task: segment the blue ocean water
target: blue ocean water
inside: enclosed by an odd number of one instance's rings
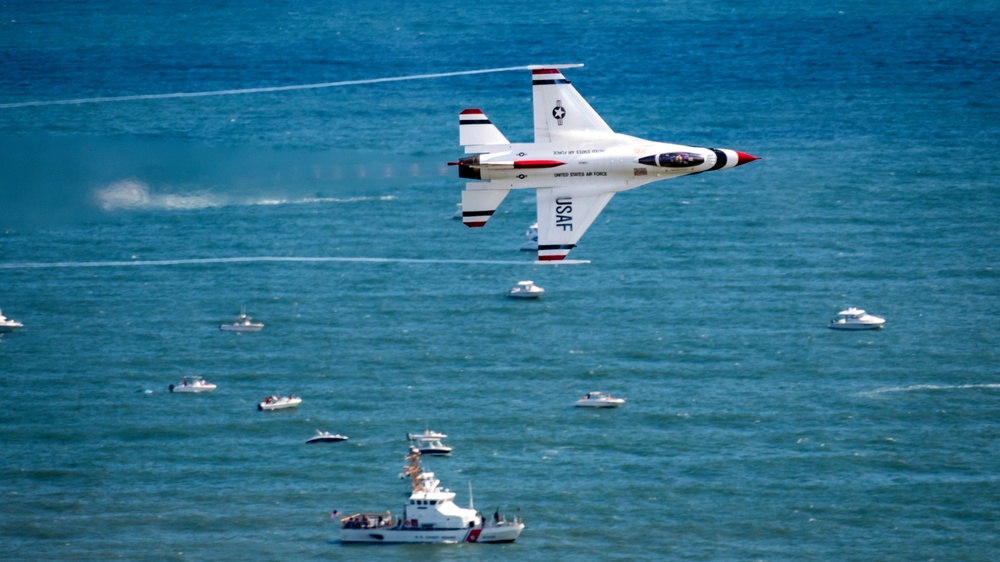
[[[0,108],[0,309],[26,327],[0,339],[8,406],[0,413],[3,556],[13,559],[484,559],[558,559],[843,560],[990,560],[1000,548],[998,316],[1000,312],[998,160],[990,155],[1000,137],[1000,6],[995,2],[764,2],[749,4],[586,2],[553,5],[400,3],[17,2],[0,7],[0,106],[69,99],[246,89],[444,73],[542,63],[586,63],[566,75],[615,130],[640,137],[747,151],[763,160],[732,170],[652,184],[617,196],[571,254],[589,265],[541,267],[517,249],[535,213],[532,193],[511,195],[485,229],[469,230],[451,218],[463,184],[445,164],[458,156],[457,112],[480,106],[512,141],[532,139],[528,72],[504,72],[283,92]],[[340,545],[329,511],[400,509],[407,489],[398,479],[407,433],[427,427],[449,433],[454,455],[425,462],[465,503],[470,480],[479,509],[521,510],[528,528],[515,544],[360,548]],[[852,304],[889,319],[879,332],[841,333],[824,328],[831,315]],[[629,398],[618,411],[576,411],[571,403],[596,388]],[[171,395],[166,387],[193,373],[220,385],[210,396]],[[242,337],[217,330],[244,305],[265,330]],[[254,404],[272,392],[304,397],[297,412],[260,413]],[[539,302],[509,302],[503,291],[528,277],[547,289]],[[351,441],[326,447],[303,445],[316,428],[345,433]]]

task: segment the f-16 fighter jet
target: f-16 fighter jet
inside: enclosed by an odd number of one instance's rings
[[[655,181],[738,166],[757,159],[752,155],[728,149],[694,147],[646,140],[614,132],[563,75],[560,69],[583,66],[577,65],[531,66],[533,85],[534,143],[511,143],[480,109],[465,109],[460,114],[460,143],[470,155],[450,164],[458,166],[459,177],[484,181],[468,183],[462,194],[463,223],[470,227],[483,227],[511,189],[535,189],[537,195],[538,263],[566,263],[565,258],[615,194]]]

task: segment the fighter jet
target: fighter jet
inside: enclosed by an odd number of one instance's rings
[[[537,197],[538,263],[570,263],[565,258],[615,194],[652,182],[710,171],[732,168],[758,159],[752,155],[728,149],[694,147],[646,140],[614,132],[562,74],[561,69],[584,66],[572,65],[530,66],[533,82],[534,143],[511,143],[480,109],[464,109],[459,116],[460,143],[468,156],[448,164],[458,166],[458,177],[482,181],[468,183],[462,194],[462,221],[468,227],[483,227],[512,189],[535,189]]]

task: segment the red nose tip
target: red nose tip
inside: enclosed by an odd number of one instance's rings
[[[738,159],[737,166],[760,159],[758,157],[745,153],[737,151]]]

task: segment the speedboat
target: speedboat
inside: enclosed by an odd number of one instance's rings
[[[224,331],[245,332],[258,332],[264,327],[264,323],[252,322],[252,319],[246,315],[246,309],[244,305],[241,309],[241,314],[232,322],[228,324],[224,324],[220,325],[220,330]]]
[[[828,326],[830,329],[843,330],[858,330],[877,329],[882,328],[886,319],[869,314],[864,310],[853,307],[851,307],[838,313],[839,318],[832,319]]]
[[[531,225],[525,233],[526,241],[521,245],[520,250],[523,251],[538,251],[538,223],[536,222]]]
[[[0,310],[0,333],[7,333],[12,332],[18,328],[23,327],[22,323],[4,316]]]
[[[496,511],[491,518],[487,518],[474,508],[470,487],[470,503],[467,509],[454,504],[456,494],[448,489],[440,487],[440,482],[433,473],[424,471],[420,464],[421,452],[411,447],[409,455],[405,457],[410,463],[404,466],[404,475],[411,477],[412,489],[408,503],[404,505],[402,516],[394,519],[390,511],[375,513],[357,513],[340,519],[340,542],[346,543],[513,543],[525,528],[519,517],[506,518]]]
[[[316,435],[306,441],[307,444],[316,443],[324,443],[346,441],[349,437],[339,434],[332,434],[326,431],[317,430]]]
[[[625,399],[612,397],[610,393],[598,391],[592,391],[577,401],[574,406],[580,407],[603,408],[613,408],[618,407],[625,403]]]
[[[508,294],[510,298],[532,299],[540,297],[544,293],[544,289],[538,286],[534,285],[534,282],[530,280],[523,280],[518,282],[517,286],[513,287]]]
[[[199,376],[185,376],[181,382],[175,385],[173,384],[169,385],[170,392],[175,393],[197,393],[210,392],[216,389],[217,385],[208,382]]]
[[[411,441],[411,446],[417,450],[422,454],[443,456],[448,455],[452,452],[453,447],[443,444],[441,440],[448,436],[444,434],[427,430],[424,433],[407,433],[407,439]]]
[[[258,404],[258,409],[262,411],[267,411],[283,409],[296,408],[302,401],[302,399],[293,395],[282,397],[277,395],[273,395],[268,397],[262,402]]]

